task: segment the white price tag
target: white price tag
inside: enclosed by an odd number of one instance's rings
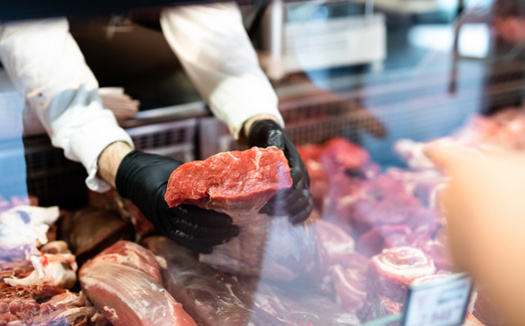
[[[411,286],[405,308],[404,316],[402,326],[457,326],[463,324],[472,288],[472,280],[463,274],[456,274],[449,277],[440,279],[426,283]]]

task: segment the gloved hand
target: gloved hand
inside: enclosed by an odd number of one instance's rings
[[[213,246],[226,242],[231,238],[239,234],[239,228],[231,224],[232,220],[228,215],[214,211],[202,209],[191,205],[181,205],[170,208],[164,198],[168,181],[172,171],[179,167],[182,163],[169,157],[145,153],[135,150],[126,155],[119,166],[116,177],[116,189],[121,196],[130,199],[155,226],[158,231],[162,232],[176,242],[192,250],[204,253],[211,253]]]
[[[248,132],[248,145],[251,146],[265,147],[274,146],[282,150],[289,162],[293,184],[290,188],[281,190],[262,208],[261,212],[275,216],[287,215],[291,223],[298,223],[306,220],[309,216],[313,208],[313,201],[310,192],[310,179],[306,168],[296,148],[282,127],[273,120],[257,120],[251,126]]]

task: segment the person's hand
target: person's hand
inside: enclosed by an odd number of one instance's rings
[[[140,101],[132,99],[129,95],[123,93],[123,89],[117,88],[99,88],[99,94],[102,100],[104,107],[110,109],[119,123],[128,120],[135,118],[138,111],[140,105]]]
[[[174,170],[183,163],[169,157],[145,153],[138,151],[132,151],[123,158],[118,168],[116,176],[116,189],[121,196],[130,199],[156,227],[158,231],[163,233],[179,244],[192,250],[204,253],[212,253],[212,247],[226,242],[231,238],[239,234],[239,229],[232,224],[232,219],[225,214],[209,210],[202,209],[191,205],[181,205],[170,208],[164,198],[169,177]]]
[[[525,228],[525,155],[520,152],[514,152],[498,149],[471,149],[449,142],[433,142],[425,148],[426,155],[450,177],[450,183],[446,189],[443,198],[443,208],[447,221],[447,230],[452,256],[456,267],[461,271],[469,272],[477,282],[483,286],[509,325],[525,325],[525,313],[522,308],[525,297],[525,279],[522,272],[525,268],[525,241],[523,235]]]
[[[265,147],[274,146],[283,151],[289,163],[293,184],[291,188],[281,190],[262,208],[261,212],[274,216],[281,216],[286,215],[293,224],[302,222],[308,218],[313,208],[313,201],[310,192],[310,179],[306,168],[296,148],[284,130],[278,123],[273,120],[258,120],[251,124],[247,138],[249,146]]]

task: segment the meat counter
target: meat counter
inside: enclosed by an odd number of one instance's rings
[[[248,201],[240,191],[235,196],[246,208],[238,215],[233,208],[230,213],[236,223],[249,214],[258,219],[243,223],[240,236],[231,243],[222,245],[211,255],[197,255],[162,236],[131,202],[113,193],[79,193],[74,196],[85,196],[86,207],[56,206],[43,197],[23,194],[4,196],[0,202],[0,325],[260,325],[402,325],[409,287],[448,280],[456,275],[447,250],[446,221],[440,211],[439,199],[448,180],[422,153],[424,142],[450,135],[459,143],[478,144],[489,143],[520,150],[524,140],[525,116],[515,99],[523,94],[523,76],[516,71],[517,59],[489,62],[469,59],[454,63],[455,71],[449,72],[451,48],[425,42],[437,30],[415,23],[407,28],[407,22],[434,22],[446,32],[452,23],[439,11],[415,17],[387,14],[389,48],[382,72],[365,65],[305,71],[287,76],[273,84],[280,99],[279,107],[289,133],[308,169],[315,209],[305,224],[293,225],[284,219],[263,216],[254,202],[264,203],[274,193],[266,188]],[[126,125],[138,148],[151,152],[175,156],[185,161],[213,159],[215,154],[233,150],[247,151],[232,139],[225,126],[209,114],[205,117],[200,103],[199,114],[170,123],[148,120],[153,114],[145,114]],[[464,325],[500,325],[501,321],[481,285],[475,283],[464,317]],[[238,168],[257,172],[258,164],[250,165],[252,157],[247,156]],[[480,108],[503,109],[489,117],[478,115]],[[33,139],[25,139],[30,155],[39,153]],[[311,13],[315,19],[322,17],[323,10]],[[56,168],[57,175],[70,170]],[[67,177],[54,182],[68,183]],[[279,164],[279,159],[271,159],[271,164]]]

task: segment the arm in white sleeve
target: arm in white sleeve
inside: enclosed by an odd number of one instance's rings
[[[105,191],[109,189],[109,185],[97,176],[97,159],[101,152],[110,144],[117,141],[123,141],[133,146],[131,138],[123,129],[119,127],[114,116],[110,110],[104,108],[97,92],[98,84],[93,74],[86,64],[82,54],[69,32],[69,27],[66,19],[48,19],[43,20],[8,23],[4,25],[0,35],[0,58],[8,74],[18,89],[24,96],[29,106],[36,114],[48,133],[54,146],[63,148],[67,158],[81,162],[87,170],[88,176],[86,183],[90,189],[97,191]]]
[[[278,99],[270,83],[259,66],[256,54],[244,29],[240,12],[235,3],[222,3],[218,4],[184,6],[166,9],[161,13],[161,24],[163,32],[169,44],[176,54],[191,79],[215,115],[222,121],[227,124],[234,138],[238,139],[240,131],[245,121],[258,114],[270,114],[274,116],[284,125],[282,118],[277,107]]]

